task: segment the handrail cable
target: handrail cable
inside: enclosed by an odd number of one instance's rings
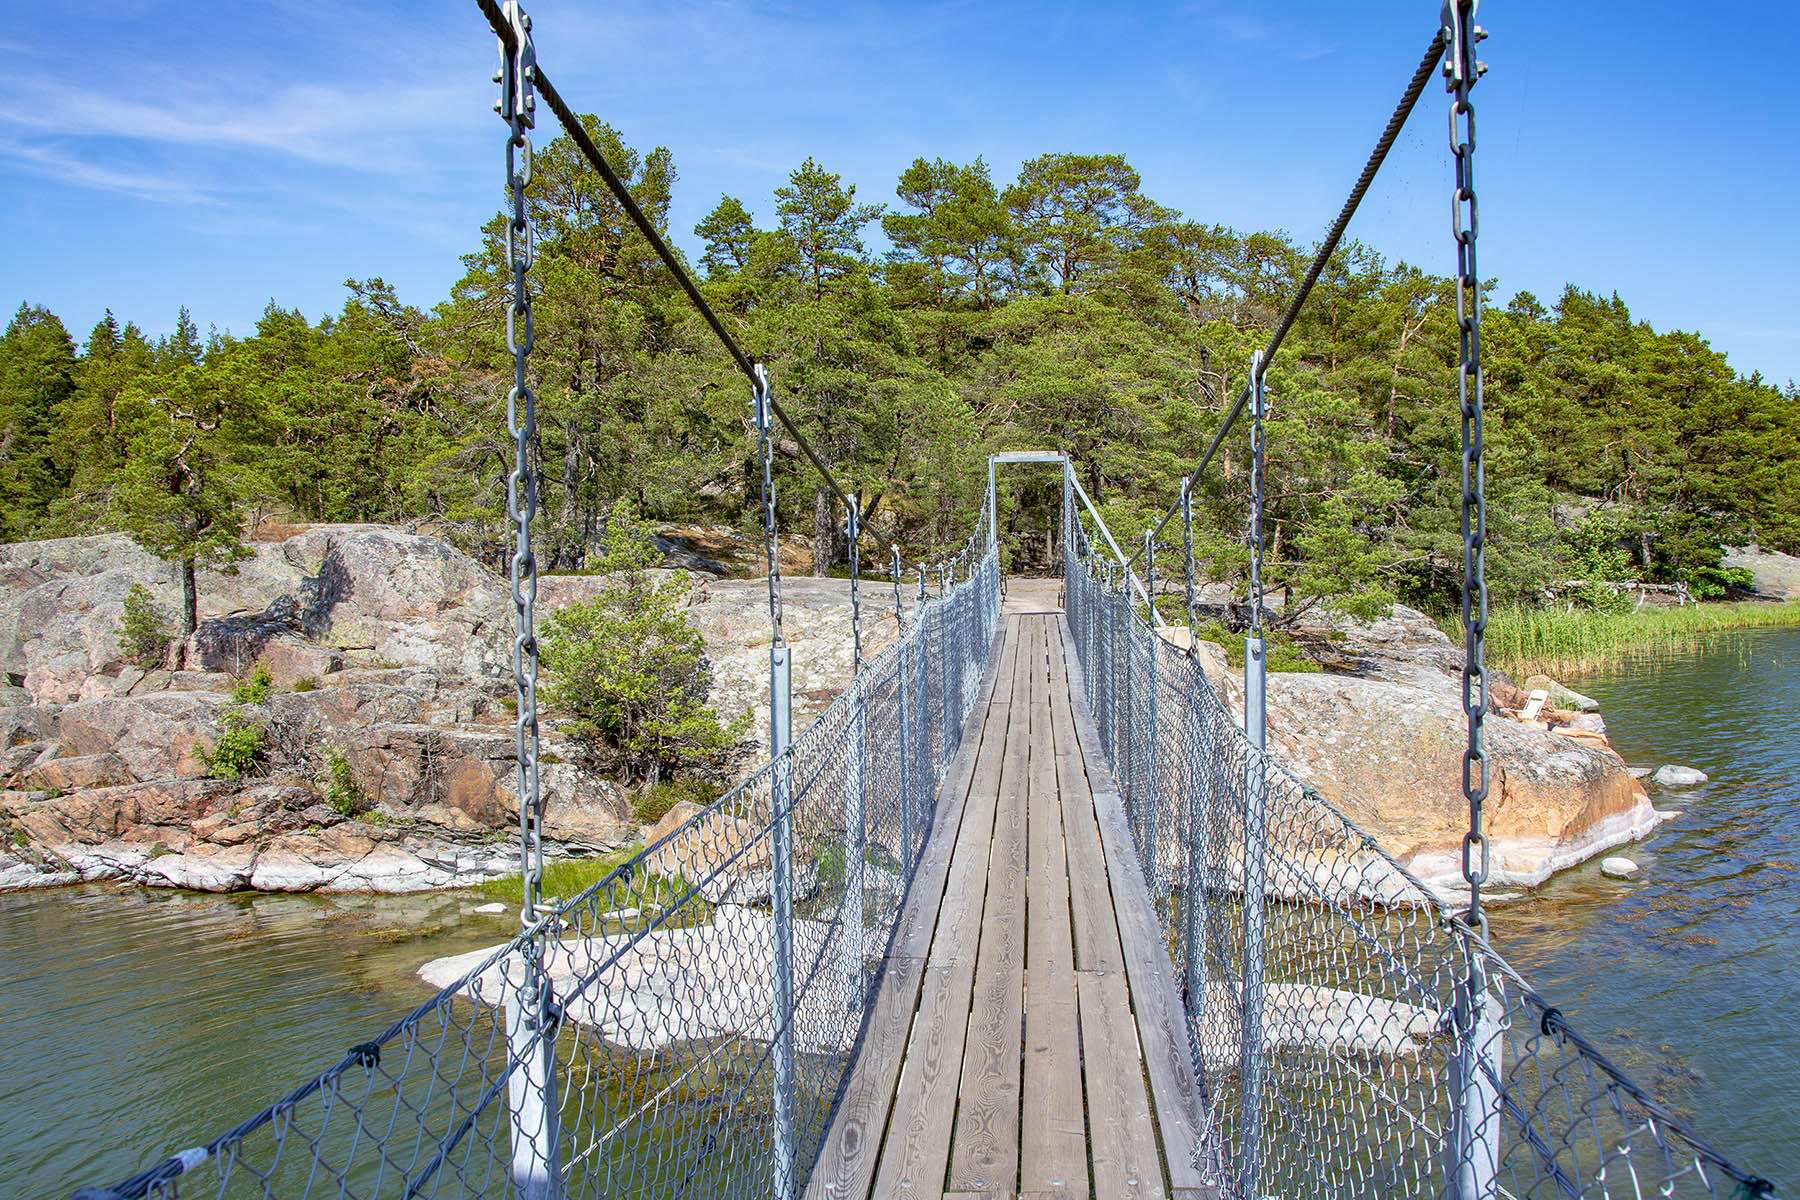
[[[759,387],[755,371],[756,361],[744,351],[709,304],[674,251],[638,205],[627,186],[538,65],[534,72],[534,83],[553,113],[667,268],[753,387]],[[768,399],[771,410],[842,505],[850,505],[848,494],[771,392]],[[475,0],[498,38],[510,51],[516,47],[516,36],[495,0]]]
[[[1324,238],[1296,295],[1290,302],[1259,360],[1264,371],[1290,330],[1327,263],[1336,250],[1347,227],[1438,64],[1445,43],[1442,29],[1435,33],[1419,65],[1364,166],[1343,207]],[[1249,401],[1254,380],[1245,383],[1197,466],[1187,476],[1187,488],[1197,487],[1205,470]],[[1180,495],[1149,531],[1154,538],[1181,507]],[[1127,562],[1134,564],[1144,551],[1140,547]]]

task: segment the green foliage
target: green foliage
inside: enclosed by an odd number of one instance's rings
[[[1734,589],[1742,591],[1752,589],[1755,581],[1754,572],[1746,568],[1728,568],[1721,566],[1697,565],[1681,573],[1691,595],[1698,600],[1716,600],[1726,596]]]
[[[623,909],[636,909],[638,915],[629,922],[634,928],[686,897],[688,888],[679,876],[648,874],[640,869],[606,884],[595,896],[595,908],[602,913]],[[542,883],[542,895],[566,899],[581,895],[596,886],[643,850],[641,842],[594,857],[550,860],[546,862]],[[667,929],[702,923],[710,918],[713,906],[697,896],[689,896],[679,912],[662,920]],[[522,903],[523,888],[521,876],[510,875],[478,884],[479,893],[515,904]]]
[[[702,639],[683,609],[687,591],[686,578],[681,572],[658,584],[646,570],[659,556],[628,502],[619,502],[609,514],[602,568],[614,577],[593,601],[560,609],[545,620],[540,633],[544,666],[549,678],[546,700],[574,717],[576,732],[616,755],[627,779],[644,778],[652,784],[683,765],[714,760],[747,727],[748,714],[726,726],[703,701],[711,684]]]
[[[119,640],[120,647],[130,660],[145,669],[161,666],[170,638],[150,591],[142,585],[133,583],[124,601],[124,611]]]
[[[210,778],[235,782],[252,774],[260,767],[267,753],[265,726],[251,721],[235,708],[225,708],[220,715],[223,731],[210,750],[201,753]]]
[[[918,559],[948,550],[978,509],[987,452],[1038,447],[1068,450],[1087,490],[1127,538],[1161,510],[1243,384],[1246,365],[1297,286],[1310,252],[1282,233],[1232,229],[1158,205],[1122,155],[1051,153],[1028,158],[1009,179],[986,164],[920,156],[897,177],[890,207],[809,157],[764,198],[723,196],[695,228],[709,298],[770,369],[778,395],[862,504],[866,529]],[[204,338],[186,310],[160,341],[107,313],[79,350],[53,313],[24,305],[0,338],[0,538],[122,530],[181,570],[183,629],[194,625],[199,573],[231,568],[254,521],[420,521],[503,570],[511,444],[505,430],[506,219],[497,213],[472,237],[462,279],[429,311],[405,304],[382,279],[348,280],[342,311],[316,321],[272,303],[249,336]],[[1652,330],[1618,297],[1569,287],[1546,303],[1525,292],[1485,311],[1490,595],[1497,606],[1541,604],[1547,584],[1639,578],[1723,595],[1722,545],[1800,551],[1800,395],[1740,374],[1698,334]],[[1269,372],[1266,586],[1286,593],[1285,620],[1321,607],[1366,617],[1396,598],[1439,615],[1459,607],[1461,559],[1455,304],[1449,282],[1350,242],[1333,257]],[[537,252],[534,282],[541,494],[538,561],[544,572],[594,569],[613,505],[623,498],[648,519],[758,528],[761,474],[734,369],[612,196],[566,136],[539,146],[527,196]],[[1245,593],[1248,440],[1240,425],[1194,495],[1195,557],[1204,578]],[[782,530],[811,537],[818,574],[843,564],[842,516],[795,444],[777,438],[775,480]],[[1045,569],[1061,497],[1053,472],[1016,469],[1001,474],[1001,539],[1015,570]],[[589,116],[581,119],[651,220],[667,227],[678,179],[673,158]],[[1575,597],[1596,612],[1619,604],[1611,588]],[[891,249],[872,256],[864,237],[878,220]]]
[[[247,677],[242,680],[233,690],[233,703],[240,705],[256,705],[265,702],[269,697],[273,688],[273,681],[267,666],[258,662]]]
[[[679,803],[688,802],[704,807],[713,803],[721,793],[717,787],[696,776],[679,776],[674,778],[660,780],[639,792],[632,802],[634,819],[640,824],[655,824]]]
[[[1613,664],[1629,656],[1668,654],[1692,649],[1719,633],[1734,629],[1800,624],[1800,602],[1778,604],[1748,602],[1731,604],[1704,604],[1651,608],[1619,614],[1580,610],[1502,609],[1492,613],[1486,642],[1489,661],[1520,680],[1535,672],[1560,678]],[[1460,641],[1460,631],[1445,630]]]
[[[60,320],[47,309],[21,304],[0,340],[0,540],[15,540],[29,536],[42,527],[44,511],[63,486],[64,476],[57,462],[58,431],[53,420],[56,410],[67,403],[74,390],[76,363],[73,343]]]
[[[304,676],[295,680],[292,686],[292,691],[296,693],[310,692],[319,689],[319,680],[313,676]]]
[[[818,886],[828,893],[836,890],[844,883],[847,867],[847,857],[843,845],[835,840],[828,843],[818,850],[814,858]]]
[[[324,774],[319,781],[325,803],[345,817],[352,817],[370,807],[369,797],[357,778],[353,767],[340,747],[327,745],[324,751],[326,766]]]
[[[1268,670],[1272,672],[1315,673],[1322,669],[1319,663],[1308,657],[1290,632],[1265,626],[1265,653]],[[1229,663],[1235,668],[1243,669],[1245,654],[1245,634],[1229,632],[1222,626],[1215,622],[1199,624],[1199,640],[1214,642],[1224,646]]]

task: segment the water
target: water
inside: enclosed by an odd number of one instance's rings
[[[413,973],[427,959],[506,940],[517,918],[468,912],[480,900],[456,895],[328,899],[308,896],[218,896],[93,885],[52,891],[0,894],[0,1197],[66,1197],[79,1186],[113,1183],[172,1151],[204,1141],[265,1105],[431,994]]]
[[[1651,793],[1659,808],[1684,810],[1648,840],[1617,850],[1644,868],[1634,882],[1604,878],[1595,862],[1560,876],[1523,903],[1494,911],[1494,943],[1589,1039],[1741,1166],[1774,1181],[1782,1195],[1800,1196],[1800,978],[1794,967],[1800,944],[1800,628],[1733,632],[1703,651],[1663,661],[1642,661],[1568,682],[1600,702],[1614,747],[1633,765],[1684,764],[1708,772],[1712,781],[1689,794]]]

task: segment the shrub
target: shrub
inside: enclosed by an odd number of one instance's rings
[[[259,766],[266,753],[265,731],[263,725],[249,721],[237,709],[227,708],[220,713],[224,729],[211,750],[202,752],[202,759],[211,778],[229,781],[238,781],[250,774]]]
[[[633,801],[633,816],[641,824],[653,824],[658,821],[678,804],[687,801],[703,806],[710,805],[719,795],[718,789],[705,781],[691,776],[661,780],[640,792]]]
[[[146,669],[160,666],[172,637],[163,625],[160,613],[149,590],[142,585],[133,583],[124,601],[124,614],[120,631],[119,644],[129,660]]]
[[[274,683],[267,667],[259,662],[247,677],[233,690],[233,700],[235,704],[246,705],[261,704],[269,698]]]
[[[319,686],[319,682],[316,677],[307,676],[297,679],[292,686],[292,691],[296,693],[302,693],[316,690]]]
[[[352,765],[339,747],[328,745],[325,749],[326,769],[321,781],[325,803],[345,817],[352,817],[369,807],[369,798],[357,779]]]
[[[704,699],[712,684],[702,639],[682,607],[688,587],[681,571],[658,585],[646,569],[659,559],[647,531],[637,520],[628,502],[620,501],[609,515],[601,570],[614,577],[593,601],[560,609],[545,621],[541,636],[544,665],[549,675],[546,700],[575,717],[575,734],[615,754],[627,781],[641,777],[653,784],[686,764],[716,760],[748,726],[749,713],[725,726]]]
[[[1755,588],[1754,572],[1747,568],[1737,568],[1696,566],[1683,573],[1690,593],[1696,599],[1704,600],[1724,598],[1732,590],[1749,591]]]

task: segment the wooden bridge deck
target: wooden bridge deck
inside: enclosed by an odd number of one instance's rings
[[[940,800],[938,815],[885,970],[863,1048],[807,1189],[809,1200],[1016,1198],[1211,1197],[1187,1159],[1198,1127],[1198,1105],[1177,993],[1113,781],[1100,758],[1060,612],[1010,612]]]

